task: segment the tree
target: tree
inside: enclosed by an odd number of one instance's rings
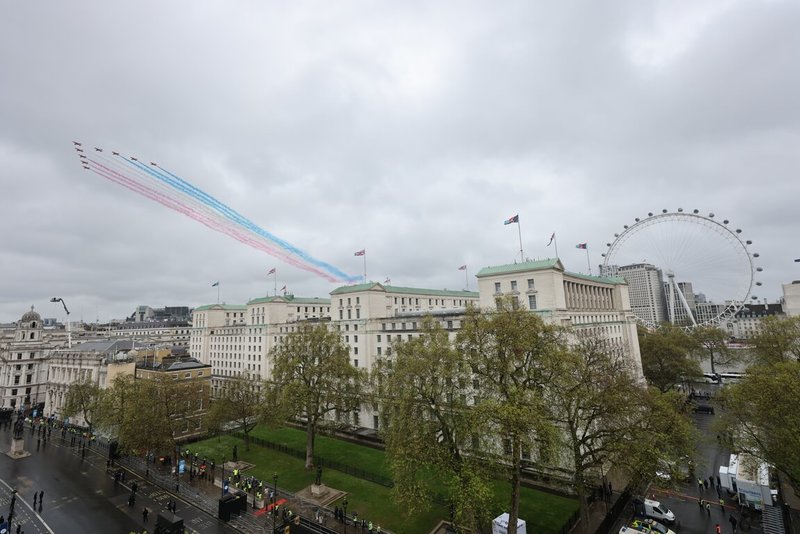
[[[762,320],[758,334],[751,338],[750,342],[757,362],[769,364],[786,361],[800,361],[800,316],[792,317],[767,316]]]
[[[621,348],[589,331],[577,330],[576,341],[571,351],[564,351],[555,363],[557,367],[548,386],[547,396],[551,410],[551,416],[561,430],[561,443],[573,466],[573,485],[578,497],[583,527],[589,523],[589,496],[594,481],[602,475],[604,467],[622,464],[631,447],[644,445],[631,438],[639,434],[641,417],[638,411],[642,390],[646,386],[638,382]]]
[[[374,367],[372,378],[375,400],[382,405],[383,427],[387,456],[395,481],[394,493],[410,515],[427,508],[442,484],[448,491],[448,497],[453,506],[456,522],[478,532],[492,494],[486,480],[490,478],[477,456],[468,454],[472,435],[477,435],[475,416],[467,399],[472,381],[470,367],[463,354],[454,349],[446,331],[429,316],[422,323],[419,337],[395,344],[395,358],[379,360]]]
[[[783,361],[770,364],[753,365],[748,369],[743,379],[737,383],[728,385],[723,391],[721,401],[726,408],[720,418],[719,431],[730,439],[732,448],[748,453],[773,465],[787,476],[796,491],[800,491],[800,413],[797,409],[797,401],[800,397],[800,361]]]
[[[249,434],[261,419],[264,412],[264,395],[262,389],[262,384],[260,380],[248,374],[238,374],[225,380],[217,397],[212,403],[210,408],[206,415],[206,420],[209,428],[221,428],[222,424],[234,421],[245,436],[245,449],[249,451],[250,440]]]
[[[702,371],[697,361],[689,355],[693,346],[691,338],[680,328],[665,324],[655,330],[650,331],[639,327],[639,338],[643,372],[648,382],[663,392],[667,392],[680,383],[690,379],[702,376]]]
[[[693,329],[689,335],[693,344],[693,352],[699,359],[708,359],[710,363],[711,373],[716,373],[716,365],[729,365],[738,361],[741,357],[737,351],[730,349],[727,344],[727,333],[719,328],[714,326],[701,326]]]
[[[696,445],[700,438],[696,428],[686,411],[686,395],[678,391],[662,392],[656,388],[639,389],[638,401],[631,407],[636,419],[634,424],[635,432],[620,445],[627,451],[620,459],[620,465],[624,466],[634,481],[651,480],[657,471],[664,470],[667,466],[672,471],[678,471],[676,467],[682,464],[692,469]]]
[[[499,301],[497,311],[482,313],[473,307],[468,310],[457,338],[457,346],[467,357],[476,380],[480,396],[474,408],[477,417],[492,430],[491,434],[506,437],[504,460],[510,460],[509,478],[511,485],[508,533],[515,534],[519,510],[520,484],[523,453],[536,448],[545,459],[552,450],[558,430],[549,418],[544,389],[550,378],[553,361],[566,351],[562,330],[547,324],[537,315],[516,307],[512,301]]]
[[[176,380],[173,375],[163,373],[149,379],[135,379],[131,376],[117,377],[110,388],[103,395],[100,424],[117,435],[121,450],[135,454],[153,451],[174,451],[178,436],[187,425],[196,423],[196,402],[207,394],[202,391],[205,382],[193,380]]]
[[[277,406],[269,408],[286,415],[304,420],[307,434],[305,468],[311,470],[314,466],[314,441],[318,427],[324,423],[326,415],[332,412],[351,412],[360,406],[363,385],[366,379],[366,372],[356,368],[351,364],[348,347],[344,345],[338,332],[330,331],[325,324],[303,325],[282,339],[275,352],[271,387]]]
[[[71,417],[78,415],[82,417],[91,433],[96,415],[100,409],[102,393],[98,385],[94,383],[91,379],[85,378],[77,382],[71,384],[67,392],[64,408],[63,409],[64,415]]]

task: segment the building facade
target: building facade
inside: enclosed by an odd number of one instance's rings
[[[354,367],[370,369],[378,359],[392,355],[392,344],[419,336],[423,318],[431,315],[453,336],[457,333],[468,307],[472,305],[488,310],[495,308],[499,298],[511,298],[517,305],[540,315],[546,322],[583,329],[590,329],[621,348],[629,359],[632,370],[640,379],[642,375],[635,316],[632,311],[625,279],[617,277],[596,277],[567,272],[558,259],[486,267],[477,274],[479,291],[475,292],[403,287],[372,282],[340,287],[331,291],[329,299],[295,297],[291,295],[255,299],[242,306],[215,304],[196,308],[194,312],[190,349],[191,355],[212,368],[216,389],[225,378],[245,372],[266,379],[271,377],[272,353],[284,336],[296,331],[302,323],[325,322],[340,333],[349,350]],[[377,430],[380,418],[375,405],[365,405],[352,414],[341,414],[342,422],[361,428]]]
[[[131,352],[134,344],[127,340],[101,340],[77,344],[72,347],[53,351],[48,358],[47,387],[47,401],[45,405],[44,415],[53,417],[62,421],[66,419],[64,408],[70,386],[76,383],[89,382],[102,389],[109,387],[117,376],[134,375],[135,365]],[[89,426],[81,413],[71,417],[68,422],[80,426]]]
[[[0,407],[29,411],[34,409],[40,414],[45,407],[47,396],[47,359],[52,351],[67,345],[67,337],[51,330],[46,330],[41,317],[32,306],[30,311],[26,312],[13,328],[8,330],[0,350],[0,390],[2,394],[0,401]]]
[[[653,265],[644,263],[621,266],[613,266],[603,267],[601,271],[602,276],[621,277],[627,282],[631,310],[640,321],[648,325],[657,325],[669,320],[668,316],[664,290],[664,282],[662,271]]]

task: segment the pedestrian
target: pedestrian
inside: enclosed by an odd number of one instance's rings
[[[700,478],[697,479],[698,486],[698,490],[702,492],[703,491],[704,485],[703,480]]]
[[[729,519],[729,521],[731,524],[733,533],[735,534],[737,531],[737,523],[738,523],[736,519],[732,514]]]
[[[38,493],[35,492],[34,494],[34,498],[33,503],[34,508],[36,507],[38,498]]]
[[[713,488],[715,487],[714,481],[714,477],[713,476],[709,476],[709,479],[708,477],[710,487]]]
[[[143,522],[146,523],[148,518],[149,510],[145,507],[144,507],[142,512]]]
[[[716,486],[716,490],[718,495],[718,498],[722,498],[721,493],[721,491],[720,486]]]
[[[721,483],[720,478],[717,474],[716,479],[716,483],[718,488],[721,487]]]
[[[19,522],[17,525],[16,534],[20,534],[21,532],[21,525]]]
[[[717,534],[721,534],[721,527],[719,523],[718,522],[715,526],[715,533]]]
[[[704,507],[704,501],[703,499],[699,499],[698,502],[699,508],[700,508],[702,512],[702,510]]]
[[[707,513],[707,514],[709,517],[711,513],[710,508],[710,503],[706,501],[705,506]]]
[[[722,498],[720,498],[719,501],[721,511],[723,514],[723,516],[725,512],[724,505],[724,499]]]

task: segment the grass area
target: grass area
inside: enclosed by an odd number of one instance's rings
[[[355,445],[343,440],[323,436],[318,434],[315,439],[315,455],[328,460],[332,460],[367,471],[376,475],[391,479],[392,475],[385,458],[385,452],[366,446]],[[305,451],[306,443],[306,432],[297,429],[288,427],[270,428],[264,426],[258,426],[251,432],[251,436],[260,438],[287,446],[298,450]]]
[[[445,507],[434,505],[429,511],[405,518],[403,509],[396,503],[391,489],[353,477],[332,469],[326,469],[322,477],[326,484],[348,493],[349,511],[357,511],[360,517],[365,517],[386,529],[403,534],[421,534],[429,532],[440,520],[449,517]],[[223,458],[230,459],[234,445],[238,446],[239,459],[257,465],[252,471],[252,475],[272,483],[273,473],[278,473],[278,486],[292,492],[301,490],[314,482],[315,471],[305,471],[303,460],[252,444],[249,451],[245,451],[243,441],[230,435],[194,443],[188,446],[191,451],[219,462]],[[547,533],[558,532],[563,524],[578,508],[575,500],[522,487],[520,503],[520,517],[526,520],[528,530]],[[319,435],[315,443],[315,454],[330,460],[335,460],[382,476],[391,477],[383,451]],[[273,429],[259,426],[250,435],[301,450],[305,449],[305,432],[290,428]],[[497,501],[504,510],[510,496],[509,485],[500,479],[492,482]]]

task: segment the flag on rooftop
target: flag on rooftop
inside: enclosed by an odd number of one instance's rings
[[[270,275],[276,273],[276,268],[273,268],[269,270],[267,274]]]
[[[365,249],[363,249],[354,253],[354,256],[365,256]]]
[[[578,249],[588,249],[588,247],[587,243],[580,243],[576,245],[577,250]]]
[[[391,279],[390,278],[386,278],[384,282],[384,284],[389,284],[391,283]]]
[[[467,269],[467,265],[466,264],[461,266],[457,269],[461,271],[462,271]]]
[[[548,246],[550,246],[553,242],[555,238],[555,232],[553,232],[549,241],[547,245]]]
[[[218,281],[214,283],[213,283],[211,287],[215,287],[219,286],[219,281]]]
[[[514,223],[519,223],[519,215],[517,214],[504,221],[504,225],[508,225]]]
[[[287,287],[285,284],[281,289],[281,291],[286,291]]]

